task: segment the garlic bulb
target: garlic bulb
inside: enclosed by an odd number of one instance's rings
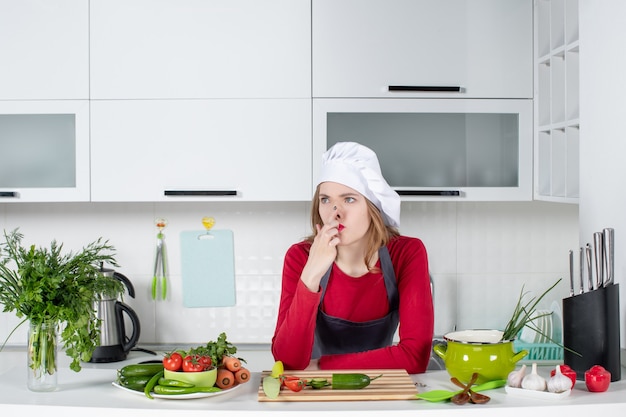
[[[547,387],[547,383],[546,379],[541,376],[537,373],[537,364],[533,362],[532,367],[532,372],[524,377],[522,381],[522,388],[532,390],[541,391],[545,391]]]
[[[509,387],[516,388],[520,388],[522,385],[522,381],[525,375],[526,367],[524,363],[521,368],[518,370],[514,370],[509,373],[507,379],[507,384]]]
[[[560,365],[556,365],[556,371],[554,375],[548,380],[547,384],[547,388],[549,392],[558,393],[564,392],[569,390],[572,386],[572,382],[570,378],[562,374],[560,367]]]

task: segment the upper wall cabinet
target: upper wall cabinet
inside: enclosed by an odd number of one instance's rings
[[[0,100],[67,99],[87,99],[89,94],[89,43],[89,0],[0,0]]]
[[[312,0],[313,97],[445,97],[484,98],[533,98],[533,0],[342,0]]]
[[[37,202],[88,201],[90,196],[89,179],[89,100],[13,100],[0,102],[0,203],[9,202]]]
[[[216,100],[99,100],[91,102],[92,201],[278,201],[310,199],[311,167],[311,99],[220,99]]]
[[[91,0],[91,99],[147,99],[242,98],[310,98],[311,44],[310,0],[160,0]]]

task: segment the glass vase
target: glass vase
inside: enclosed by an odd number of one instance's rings
[[[39,392],[53,391],[57,389],[57,353],[58,323],[55,321],[46,321],[42,322],[29,322],[28,340],[27,361],[28,365],[27,372],[27,386],[29,390]]]

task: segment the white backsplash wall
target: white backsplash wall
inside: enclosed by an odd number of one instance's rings
[[[159,343],[184,346],[213,340],[223,331],[233,343],[269,343],[273,334],[279,299],[283,255],[289,246],[309,233],[309,203],[178,203],[98,203],[0,204],[0,227],[8,231],[18,227],[24,235],[24,244],[48,247],[53,238],[64,245],[65,250],[76,251],[101,236],[116,247],[119,271],[132,281],[137,297],[123,299],[140,315],[141,335],[138,346]],[[429,252],[430,268],[435,284],[435,334],[441,335],[454,329],[487,328],[503,328],[523,287],[537,295],[561,277],[564,281],[545,299],[545,308],[569,294],[567,251],[578,246],[578,206],[540,202],[508,203],[406,203],[402,205],[401,233],[422,238]],[[215,229],[233,229],[235,242],[236,303],[235,307],[183,308],[181,289],[179,233],[184,230],[203,230],[201,219],[204,215],[216,218]],[[153,221],[159,217],[167,218],[169,224],[164,231],[171,273],[168,300],[152,302],[150,294],[157,230]],[[19,321],[12,313],[0,313],[0,345]],[[24,345],[26,340],[26,326],[22,326],[8,340],[8,345]]]

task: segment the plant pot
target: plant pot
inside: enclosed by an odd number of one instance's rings
[[[40,323],[34,322],[29,322],[27,358],[27,386],[29,390],[39,392],[53,391],[57,389],[57,368],[58,324],[56,321],[52,322],[45,321]]]
[[[436,354],[443,359],[447,370],[450,375],[465,383],[469,382],[473,373],[478,373],[477,383],[482,383],[494,380],[507,379],[509,373],[515,369],[516,363],[529,353],[525,350],[515,353],[513,347],[513,341],[501,341],[502,332],[495,330],[468,330],[449,333],[443,336],[446,344],[437,345],[432,348]]]

